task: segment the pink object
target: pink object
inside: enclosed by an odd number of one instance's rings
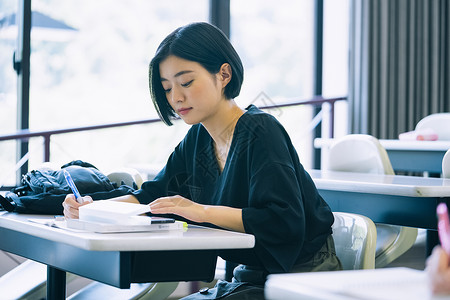
[[[424,130],[419,130],[411,131],[399,134],[399,140],[412,140],[429,141],[433,141],[438,140],[438,136],[437,133],[430,129],[422,129]]]
[[[450,225],[448,213],[447,206],[445,203],[441,203],[437,206],[438,224],[438,233],[441,244],[442,247],[447,254],[450,255]]]

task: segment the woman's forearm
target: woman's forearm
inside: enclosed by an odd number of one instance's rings
[[[242,219],[242,209],[232,208],[233,207],[204,205],[204,214],[203,216],[204,222],[210,223],[218,226],[224,228],[235,231],[241,232],[245,232],[245,231]]]

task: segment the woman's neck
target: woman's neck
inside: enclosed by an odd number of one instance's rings
[[[237,106],[234,100],[227,100],[223,105],[219,111],[218,115],[213,119],[203,123],[202,124],[206,129],[212,138],[214,142],[214,147],[215,155],[221,172],[224,169],[228,155],[231,145],[235,127],[239,119],[244,113],[242,109]]]
[[[210,120],[210,122],[202,123],[214,141],[218,148],[223,148],[230,145],[236,124],[239,119],[244,113],[242,109],[238,107],[234,100],[227,100],[214,120]]]

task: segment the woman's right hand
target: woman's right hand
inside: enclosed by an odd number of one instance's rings
[[[62,203],[64,210],[64,216],[67,218],[78,219],[79,217],[79,207],[93,202],[93,199],[89,196],[82,197],[82,203],[78,203],[76,200],[75,196],[72,194],[68,194],[65,198],[64,202]]]

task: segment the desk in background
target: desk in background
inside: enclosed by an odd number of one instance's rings
[[[382,269],[342,271],[286,274],[269,275],[265,285],[265,296],[267,300],[348,300],[361,299],[384,300],[430,300],[434,299],[449,300],[450,296],[445,296],[433,297],[429,288],[425,272],[406,268],[380,268]]]
[[[436,230],[437,226],[436,207],[439,202],[450,201],[450,179],[409,176],[372,174],[315,170],[309,170],[310,174],[321,195],[330,206],[333,211],[347,212],[361,214],[371,218],[374,222]]]
[[[197,226],[189,226],[187,231],[173,231],[109,234],[100,234],[85,232],[76,232],[30,222],[27,218],[46,217],[50,216],[23,215],[12,213],[0,212],[0,249],[9,252],[43,263],[48,266],[47,293],[48,299],[65,299],[65,271],[121,288],[130,288],[130,283],[147,282],[180,281],[211,281],[214,277],[215,267],[217,259],[217,249],[237,249],[254,247],[254,236],[246,234]]]
[[[379,139],[381,145],[386,149],[393,168],[396,171],[411,172],[427,172],[440,174],[442,171],[442,160],[447,150],[450,149],[450,141],[413,141],[399,140]],[[316,138],[314,141],[314,147],[322,149],[322,161],[326,164],[327,149],[331,146],[333,139]]]

